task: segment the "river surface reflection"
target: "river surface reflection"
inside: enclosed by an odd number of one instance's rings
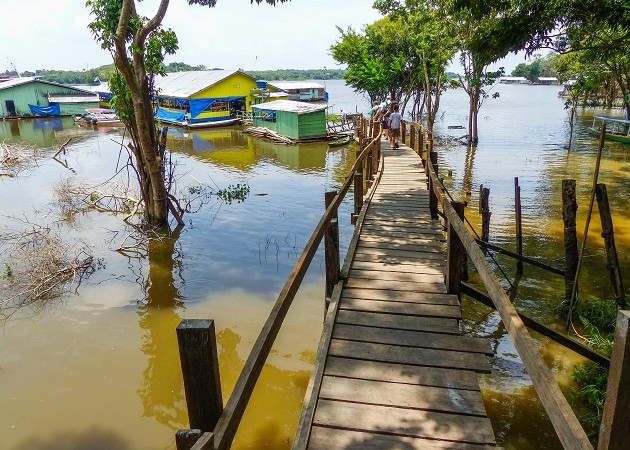
[[[111,177],[127,156],[118,145],[125,139],[121,128],[91,130],[76,127],[71,119],[0,121],[0,139],[34,146],[43,156],[35,166],[13,178],[0,178],[5,226],[15,230],[24,221],[51,226],[70,242],[74,239],[88,242],[102,267],[74,293],[48,301],[44,308],[20,310],[3,323],[0,350],[2,393],[0,400],[1,449],[155,449],[174,448],[174,432],[188,424],[175,330],[182,318],[210,318],[215,321],[224,399],[228,397],[253,344],[277,296],[324,209],[324,192],[338,188],[355,159],[355,145],[330,150],[325,142],[282,147],[254,139],[236,128],[189,132],[171,129],[168,144],[173,151],[181,177],[177,183],[183,188],[204,184],[217,189],[244,182],[251,190],[245,202],[225,203],[215,198],[197,213],[185,216],[186,224],[174,238],[151,244],[148,252],[141,258],[128,257],[113,251],[126,237],[121,216],[86,209],[70,212],[57,207],[56,186],[66,179],[93,186]],[[317,254],[289,313],[255,391],[233,448],[287,449],[292,440],[321,331],[324,309],[323,252]],[[345,202],[340,210],[342,247],[347,247],[351,230],[349,222],[351,204]],[[57,160],[50,158],[67,138],[73,138]]]
[[[124,138],[122,128],[81,129],[71,119],[0,121],[0,141],[28,143],[46,156],[15,177],[0,177],[3,225],[14,230],[26,221],[50,226],[70,242],[80,240],[88,243],[103,265],[79,290],[48,302],[37,310],[23,309],[1,324],[0,357],[0,448],[12,450],[93,449],[174,449],[174,431],[188,426],[175,331],[182,318],[215,319],[225,402],[277,295],[323,211],[324,192],[338,188],[354,160],[356,147],[329,148],[321,143],[281,146],[252,138],[237,128],[195,131],[171,130],[168,143],[177,162],[180,188],[202,184],[220,188],[244,182],[252,189],[246,201],[229,205],[215,199],[198,213],[187,215],[177,238],[155,245],[145,258],[128,258],[114,251],[126,236],[121,216],[89,210],[61,211],[54,188],[66,179],[93,186],[110,178],[126,157],[118,145]],[[443,140],[466,132],[447,127],[467,124],[466,95],[460,91],[447,91],[440,106],[444,114],[436,124],[441,173],[454,172],[445,181],[454,198],[468,200],[467,217],[480,230],[477,208],[479,184],[490,188],[491,242],[514,249],[514,177],[519,177],[524,217],[524,253],[561,267],[563,254],[560,185],[564,177],[578,180],[578,235],[582,235],[593,174],[597,140],[586,132],[594,110],[580,111],[573,148],[567,152],[567,114],[554,86],[500,86],[500,99],[488,100],[480,112],[480,144],[475,150]],[[259,381],[235,441],[234,449],[290,449],[319,337],[323,316],[323,254],[320,250],[312,264]],[[464,299],[465,332],[490,338],[496,351],[492,375],[481,378],[484,398],[501,446],[511,449],[556,449],[561,448],[525,373],[524,368],[496,315],[471,299]],[[620,259],[626,280],[629,274],[630,222],[628,215],[630,145],[606,143],[600,181],[607,183]],[[520,310],[550,326],[562,328],[554,310],[564,294],[563,279],[526,265],[514,300]],[[589,237],[589,257],[582,270],[582,296],[612,299],[599,232],[599,218],[593,217]],[[569,388],[571,367],[583,360],[572,353],[542,339],[541,350],[563,387]],[[337,109],[365,111],[370,106],[339,81],[326,81]],[[340,213],[341,248],[344,252],[350,237],[350,202],[343,203]],[[514,261],[497,257],[512,284],[514,280]],[[71,137],[65,153],[54,160],[50,157]]]

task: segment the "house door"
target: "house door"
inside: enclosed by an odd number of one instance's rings
[[[7,117],[8,115],[10,117],[18,115],[16,113],[14,101],[12,100],[7,100],[6,99],[5,104],[7,111]]]

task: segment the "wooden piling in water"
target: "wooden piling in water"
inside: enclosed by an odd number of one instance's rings
[[[515,193],[515,207],[516,229],[516,252],[519,256],[523,256],[523,247],[522,224],[522,216],[521,203],[520,188],[519,184],[518,177],[514,177]],[[523,264],[521,260],[518,260],[516,273],[522,275],[523,273]]]
[[[618,313],[606,395],[598,445],[598,450],[610,450],[628,448],[628,434],[630,427],[630,389],[630,335],[629,331],[630,317],[630,311],[619,311]]]
[[[562,181],[562,212],[564,227],[565,270],[565,300],[569,303],[571,300],[575,276],[577,271],[578,257],[578,248],[576,226],[576,212],[578,208],[576,198],[576,180],[566,179]]]
[[[327,310],[334,287],[339,282],[340,264],[339,241],[339,228],[337,210],[335,210],[332,218],[327,225],[324,237],[325,247],[326,296],[325,306]],[[337,194],[337,191],[330,191],[325,193],[325,206],[327,210]]]
[[[190,428],[205,431],[213,431],[222,412],[223,408],[214,320],[186,319],[181,321],[176,330],[180,356]]]
[[[613,224],[609,206],[606,185],[599,182],[596,186],[596,195],[602,228],[601,235],[604,239],[607,257],[607,268],[609,272],[611,282],[614,292],[616,302],[622,308],[626,307],[624,287],[616,249]]]
[[[489,242],[489,234],[490,222],[491,214],[489,204],[489,193],[490,189],[481,187],[480,205],[480,209],[482,221],[482,227],[481,240],[485,242]],[[483,250],[485,251],[485,247]]]

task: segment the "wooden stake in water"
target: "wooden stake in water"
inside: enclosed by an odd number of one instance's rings
[[[515,177],[514,181],[515,189],[515,206],[516,228],[516,238],[517,254],[522,257],[523,255],[523,248],[522,225],[522,216],[521,205],[520,188],[519,184],[518,177]],[[523,273],[523,262],[519,259],[517,262],[517,268],[516,273],[522,275]]]
[[[581,246],[579,254],[578,262],[573,285],[573,289],[569,305],[569,309],[566,324],[566,329],[568,330],[572,317],[573,310],[577,302],[577,284],[583,256],[590,224],[595,198],[595,194],[601,162],[601,157],[605,141],[606,123],[604,122],[601,127],[598,151],[596,162],[595,170],[590,202]]]

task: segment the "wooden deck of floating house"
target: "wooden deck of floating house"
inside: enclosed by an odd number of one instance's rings
[[[298,428],[294,449],[418,449],[441,448],[472,449],[495,445],[495,437],[482,400],[476,374],[491,371],[486,357],[492,353],[488,340],[461,336],[459,324],[461,310],[457,295],[446,294],[444,240],[441,225],[430,217],[427,180],[421,160],[411,148],[390,149],[382,141],[383,169],[359,222],[342,274],[347,280],[333,292],[315,365]]]

